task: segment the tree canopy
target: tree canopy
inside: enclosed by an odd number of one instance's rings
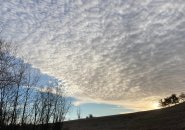
[[[160,99],[159,104],[161,107],[166,107],[180,103],[185,101],[185,94],[183,93],[181,93],[178,97],[176,94],[172,94],[172,95],[163,99]]]

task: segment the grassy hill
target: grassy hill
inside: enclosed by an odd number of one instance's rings
[[[90,119],[83,119],[71,121],[68,121],[64,123],[64,130],[185,130],[185,103],[181,103],[181,104],[167,108],[142,112],[138,112],[129,114],[116,115],[114,116],[98,117]]]

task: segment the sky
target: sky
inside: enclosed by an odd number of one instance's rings
[[[88,0],[0,0],[0,22],[1,38],[7,41],[19,45],[18,55],[33,66],[49,77],[53,77],[65,83],[67,95],[73,98],[74,111],[71,114],[73,118],[75,114],[75,109],[79,107],[83,110],[84,116],[91,113],[98,116],[117,114],[144,110],[155,109],[159,99],[173,93],[178,93],[185,92],[185,35],[185,0]]]

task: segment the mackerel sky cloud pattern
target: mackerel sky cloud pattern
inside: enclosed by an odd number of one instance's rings
[[[86,99],[101,102],[116,104],[126,106],[135,109],[137,108],[142,109],[149,109],[149,105],[145,108],[142,105],[158,100],[159,97],[169,94],[185,91],[185,1],[183,0],[91,0],[31,0],[27,1],[21,0],[16,0],[6,1],[0,0],[0,21],[1,37],[6,40],[20,45],[20,49],[19,56],[25,56],[29,57],[29,61],[34,67],[38,68],[43,72],[62,80],[66,82],[67,86],[67,91],[73,96],[85,102]]]

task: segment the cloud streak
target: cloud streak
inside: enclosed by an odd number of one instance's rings
[[[176,92],[184,91],[185,63],[184,56],[185,42],[185,5],[183,0],[173,0],[169,1],[163,0],[140,0],[136,1],[128,0],[118,0],[114,1],[108,0],[79,0],[75,0],[27,1],[21,1],[12,0],[11,2],[7,1],[1,1],[0,10],[0,24],[3,31],[1,35],[5,39],[10,40],[20,45],[20,55],[29,55],[30,62],[33,66],[38,68],[42,71],[65,81],[68,87],[67,89],[70,94],[82,100],[89,99],[97,101],[106,102],[125,105],[134,108],[144,106],[139,104],[139,100],[143,101],[142,104],[151,102],[159,97]],[[138,104],[132,103],[135,100]]]

